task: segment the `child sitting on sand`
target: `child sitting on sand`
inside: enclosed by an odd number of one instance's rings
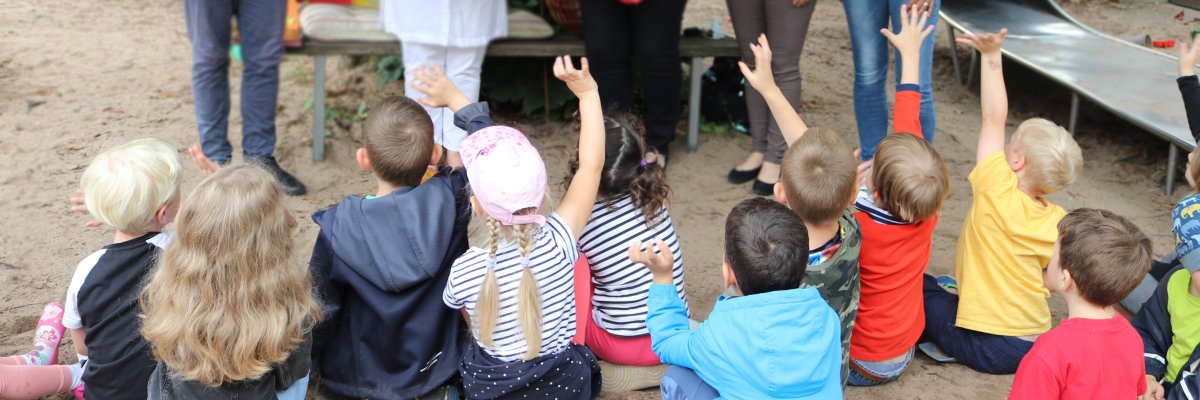
[[[39,323],[52,329],[38,329],[46,338],[36,357],[5,357],[0,361],[0,398],[37,398],[65,391],[74,391],[77,398],[107,399],[147,397],[146,383],[156,366],[146,341],[140,336],[138,315],[142,311],[135,300],[145,278],[170,238],[162,229],[173,221],[180,206],[181,162],[175,149],[158,139],[140,139],[112,148],[97,155],[81,176],[82,201],[90,214],[115,231],[113,243],[90,255],[80,262],[68,288],[65,308],[47,307]],[[82,365],[87,367],[52,365],[56,358],[58,341],[63,333],[59,325],[69,330]],[[20,361],[21,365],[10,365],[14,361]]]
[[[474,132],[461,144],[461,155],[470,180],[472,209],[484,214],[491,238],[487,249],[471,248],[454,263],[442,297],[447,307],[463,310],[470,320],[474,338],[463,357],[460,369],[467,398],[548,398],[593,399],[599,396],[600,376],[596,357],[587,347],[571,343],[576,330],[573,290],[573,265],[578,258],[577,240],[588,220],[595,202],[605,156],[605,137],[599,95],[584,58],[581,71],[574,68],[569,57],[560,57],[554,64],[555,76],[564,81],[580,100],[581,128],[579,143],[579,167],[559,206],[548,219],[537,212],[548,194],[545,168],[540,155],[521,132],[509,127],[492,126]]]
[[[308,266],[291,260],[296,222],[286,206],[287,197],[266,169],[248,165],[222,168],[194,189],[180,211],[174,242],[163,252],[139,299],[143,313],[141,331],[158,361],[148,383],[138,382],[150,399],[263,399],[304,400],[310,366],[311,328],[320,317],[320,307],[314,299]],[[118,381],[134,381],[133,377],[119,377]]]
[[[860,300],[859,255],[862,239],[858,222],[853,215],[853,205],[859,182],[857,171],[857,158],[834,130],[821,128],[810,129],[791,107],[775,82],[771,68],[771,52],[766,36],[762,35],[756,44],[750,45],[758,67],[752,71],[741,61],[739,66],[747,82],[761,93],[779,126],[789,147],[783,157],[781,177],[774,187],[775,197],[798,215],[805,223],[809,237],[807,270],[802,285],[817,289],[841,319],[842,359],[842,379],[846,381],[849,371],[849,347]]]
[[[1008,31],[1002,30],[997,34],[967,35],[958,39],[959,43],[977,49],[982,55],[981,92],[982,123],[977,151],[977,164],[969,176],[973,199],[958,240],[955,267],[959,295],[951,294],[939,287],[932,276],[926,276],[923,286],[926,318],[925,335],[951,356],[972,369],[995,374],[1013,374],[1038,335],[1050,330],[1049,293],[1043,284],[1041,272],[1050,259],[1058,235],[1057,224],[1067,212],[1049,201],[1045,196],[1063,189],[1075,180],[1083,162],[1080,148],[1065,129],[1044,119],[1031,119],[1021,123],[1006,146],[1005,141],[1005,124],[1008,114],[1002,67],[1001,46]]]
[[[660,366],[661,362],[651,349],[651,340],[645,324],[647,290],[652,280],[651,272],[625,258],[629,242],[663,240],[672,248],[674,281],[678,297],[685,302],[683,257],[667,205],[667,198],[670,193],[663,166],[655,161],[657,154],[654,150],[647,151],[641,130],[624,117],[605,117],[606,155],[596,203],[579,239],[579,247],[589,268],[586,273],[575,275],[576,283],[584,290],[575,300],[583,302],[579,328],[585,330],[585,345],[604,361],[605,389],[619,392],[657,386],[665,368],[613,368],[612,364],[627,366]],[[576,156],[569,165],[566,183],[570,183],[579,164]]]
[[[1114,307],[1118,301],[1129,293],[1149,267],[1152,255],[1150,239],[1128,220],[1109,211],[1081,208],[1071,212],[1058,223],[1059,236],[1051,259],[1044,273],[1044,284],[1050,290],[1061,294],[1066,301],[1069,315],[1055,328],[1040,336],[1020,363],[1009,400],[1036,399],[1132,399],[1142,394],[1146,389],[1140,337],[1125,318],[1117,313]]]
[[[925,25],[929,14],[912,11],[901,5],[901,26],[893,28],[899,32],[883,31],[900,53],[902,75],[896,91],[894,126],[896,133],[884,138],[878,145],[871,168],[855,203],[855,217],[861,226],[863,239],[859,261],[861,276],[861,297],[850,345],[850,373],[848,384],[856,386],[877,385],[897,379],[912,360],[915,345],[923,330],[925,320],[922,291],[922,277],[930,259],[933,234],[937,224],[942,203],[949,193],[949,173],[940,155],[923,137],[919,115],[921,97],[917,83],[921,46],[933,28]]]
[[[650,330],[654,351],[664,363],[672,364],[662,382],[663,399],[762,399],[775,398],[798,399],[842,399],[840,325],[836,315],[821,298],[817,288],[800,288],[807,266],[807,228],[796,214],[782,205],[761,197],[742,201],[731,210],[726,220],[722,277],[737,297],[719,297],[708,319],[694,330],[690,329],[684,302],[678,298],[674,284],[673,258],[669,245],[660,239],[652,243],[634,242],[628,250],[631,261],[644,264],[653,272],[653,282],[649,290],[647,325]]]

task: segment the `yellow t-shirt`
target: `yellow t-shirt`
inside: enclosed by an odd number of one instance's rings
[[[1173,383],[1179,372],[1200,343],[1200,299],[1188,292],[1192,277],[1188,270],[1178,270],[1168,279],[1168,302],[1167,306],[1171,324],[1172,339],[1166,355],[1166,379]]]
[[[1003,336],[1024,336],[1041,334],[1051,329],[1051,318],[1047,302],[1050,293],[1043,285],[1042,272],[1052,255],[1057,235],[1057,223],[1067,214],[1062,208],[1043,199],[1045,206],[1019,190],[1017,176],[1008,165],[1003,151],[997,151],[983,158],[969,176],[973,194],[973,200],[957,244],[955,267],[960,296],[956,325],[962,328]]]

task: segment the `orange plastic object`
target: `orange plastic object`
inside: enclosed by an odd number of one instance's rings
[[[284,46],[290,48],[299,48],[302,44],[302,36],[299,15],[299,7],[296,0],[287,0],[287,11],[284,31],[283,36]]]
[[[1176,43],[1174,39],[1163,39],[1159,40],[1152,41],[1152,45],[1157,48],[1173,48]]]

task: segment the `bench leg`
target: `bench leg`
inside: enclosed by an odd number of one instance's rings
[[[1179,150],[1177,146],[1173,144],[1169,144],[1168,164],[1166,174],[1166,186],[1165,190],[1168,197],[1170,197],[1173,193],[1174,188],[1177,164],[1179,156]]]
[[[313,111],[312,134],[312,156],[314,162],[320,162],[324,161],[325,155],[325,98],[326,60],[325,55],[314,55],[314,78],[312,107]]]
[[[970,62],[968,71],[967,72],[966,80],[963,84],[968,87],[972,86],[975,82],[977,75],[981,73],[980,58],[980,53],[972,48]]]
[[[703,73],[702,57],[693,57],[691,61],[690,82],[687,133],[687,152],[695,152],[698,148],[698,135],[700,111],[701,87],[701,81]]]
[[[956,75],[956,77],[961,84],[965,85],[966,83],[961,70],[959,56],[959,51],[956,41],[955,28],[951,27],[947,29],[951,50],[951,56]]]
[[[1069,133],[1074,137],[1076,133],[1076,129],[1078,116],[1079,102],[1079,97],[1078,93],[1072,92],[1069,121]]]

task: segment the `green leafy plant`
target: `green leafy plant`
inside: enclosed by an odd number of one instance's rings
[[[553,119],[564,119],[573,113],[578,105],[573,101],[575,97],[565,85],[550,76],[546,66],[547,59],[513,58],[490,58],[484,64],[482,76],[481,97],[496,105],[514,107],[518,108],[520,113],[527,117],[536,117],[547,113]]]
[[[402,56],[393,55],[380,58],[376,64],[376,72],[378,76],[378,87],[383,88],[389,83],[403,80],[405,69]]]

